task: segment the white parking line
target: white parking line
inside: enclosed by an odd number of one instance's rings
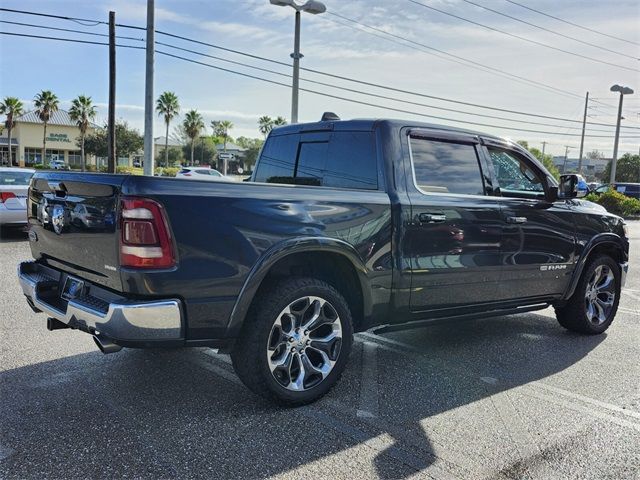
[[[357,413],[357,417],[365,417],[374,418],[378,416],[378,377],[377,354],[377,345],[372,343],[363,343],[362,364],[362,372],[360,394],[360,401]]]
[[[640,414],[609,403],[604,402],[557,387],[551,387],[539,381],[535,381],[522,386],[549,390],[554,388],[554,395],[540,392],[533,395],[537,398],[543,398],[547,401],[554,402],[568,408],[573,408],[567,405],[574,405],[574,410],[585,412],[589,412],[594,416],[601,419],[609,420],[613,423],[640,431],[640,424],[630,421],[622,419],[608,413],[602,411],[602,408],[613,412],[620,413],[636,418],[640,418]],[[426,359],[425,353],[418,350],[411,345],[366,332],[357,334],[356,339],[362,342],[369,342],[358,337],[364,337],[379,344],[383,349],[391,351],[395,353],[411,357],[411,353],[416,353]],[[449,367],[448,370],[458,375],[469,376],[465,371]],[[564,400],[558,397],[559,393],[574,400],[574,402]],[[575,403],[575,400],[582,401],[590,406],[585,406]],[[487,384],[487,376],[479,379]]]
[[[622,291],[623,295],[629,296],[630,297],[636,300],[640,301],[640,295],[636,295],[638,294],[631,293],[631,291],[627,289],[623,289]]]
[[[635,411],[629,410],[613,404],[595,399],[576,393],[557,387],[546,384],[538,381],[530,384],[531,386],[562,395],[579,400],[583,402],[631,417],[635,418],[640,420],[640,413]]]
[[[455,476],[441,466],[442,461],[438,457],[430,458],[419,457],[398,445],[392,437],[386,434],[375,436],[337,419],[327,414],[318,407],[311,405],[294,410],[316,422],[321,423],[325,426],[345,435],[373,450],[379,455],[386,455],[414,469],[422,475],[426,475],[430,478],[456,480]],[[235,374],[225,368],[203,358],[198,358],[191,361],[196,365],[208,370],[242,388],[246,388]],[[204,352],[205,354],[216,360],[222,360],[218,354]],[[429,467],[429,472],[422,471]]]

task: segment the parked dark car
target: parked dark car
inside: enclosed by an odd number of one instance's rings
[[[640,183],[634,183],[616,182],[614,186],[616,191],[632,198],[640,199]],[[601,185],[593,191],[598,195],[609,191],[610,187],[607,183],[606,185]]]
[[[315,400],[329,390],[344,370],[355,333],[383,324],[403,329],[437,320],[500,315],[554,307],[561,326],[585,334],[602,334],[614,319],[628,266],[628,239],[622,218],[584,205],[578,197],[578,176],[564,175],[559,183],[525,150],[511,141],[471,131],[410,121],[352,120],[290,125],[274,129],[268,137],[249,182],[225,183],[146,176],[51,172],[38,172],[32,180],[28,199],[29,237],[34,261],[19,265],[20,284],[33,310],[46,312],[48,329],[75,328],[92,334],[99,348],[107,354],[125,347],[206,346],[230,352],[236,372],[250,390],[285,404],[301,404]],[[80,204],[91,214],[91,222],[69,220]]]

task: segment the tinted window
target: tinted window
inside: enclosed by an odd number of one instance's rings
[[[254,180],[258,182],[279,183],[293,183],[294,171],[296,159],[298,143],[298,135],[283,135],[281,136],[270,136],[267,141],[263,149],[255,176]]]
[[[371,132],[336,132],[331,134],[328,141],[305,141],[304,134],[296,152],[298,136],[270,137],[267,141],[256,172],[255,181],[277,183],[291,183],[342,188],[367,189],[377,189],[377,167],[374,142]],[[283,143],[283,138],[290,139]],[[274,143],[279,138],[279,144]]]
[[[506,196],[510,193],[529,193],[538,194],[544,192],[544,187],[540,175],[534,172],[526,160],[518,155],[504,150],[489,148],[489,153],[500,188],[502,194]]]
[[[33,174],[34,173],[29,172],[9,171],[0,171],[0,185],[29,185],[30,180]]]
[[[470,145],[414,138],[410,138],[411,151],[416,182],[418,187],[425,192],[435,192],[480,195],[484,195],[484,187],[477,155],[474,145]]]
[[[337,132],[332,135],[323,182],[324,186],[361,189],[378,189],[377,174],[377,164],[374,140],[371,132]]]
[[[329,142],[314,142],[310,143],[301,143],[299,149],[297,167],[295,176],[297,184],[315,185],[319,186],[323,185],[323,179],[325,175],[325,169],[329,148]]]

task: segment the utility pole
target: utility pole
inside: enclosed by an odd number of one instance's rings
[[[116,154],[115,119],[116,74],[116,58],[115,35],[115,12],[111,11],[109,13],[109,77],[108,122],[108,166],[107,171],[110,173],[116,173]]]
[[[546,146],[547,142],[545,141],[543,141],[542,144],[542,157],[544,158]]]
[[[154,12],[155,8],[154,4],[154,0],[147,0],[147,18],[146,41],[146,57],[145,80],[145,101],[144,124],[144,148],[143,169],[144,175],[150,176],[154,176],[154,155],[153,132],[154,110],[154,55],[155,41]]]
[[[578,169],[578,174],[581,174],[582,166],[582,161],[584,145],[585,132],[587,115],[589,96],[589,92],[586,93],[583,121],[580,148],[579,152]]]
[[[570,147],[571,146],[565,145],[565,152],[563,166],[562,174],[565,174],[566,172],[566,165],[568,157],[568,154]]]

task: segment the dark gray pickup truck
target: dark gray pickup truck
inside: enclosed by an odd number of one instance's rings
[[[614,319],[627,269],[628,243],[624,220],[577,198],[576,176],[564,176],[559,183],[525,150],[510,141],[470,131],[408,121],[354,120],[320,122],[279,127],[269,134],[250,182],[221,183],[153,177],[42,171],[32,178],[28,201],[29,239],[34,260],[19,265],[20,283],[33,310],[46,313],[48,329],[74,328],[90,333],[105,354],[127,347],[209,346],[231,354],[236,373],[252,391],[286,404],[304,404],[326,393],[342,373],[350,352],[354,333],[386,324],[395,329],[439,320],[509,314],[555,306],[560,326],[587,334],[603,333]]]

